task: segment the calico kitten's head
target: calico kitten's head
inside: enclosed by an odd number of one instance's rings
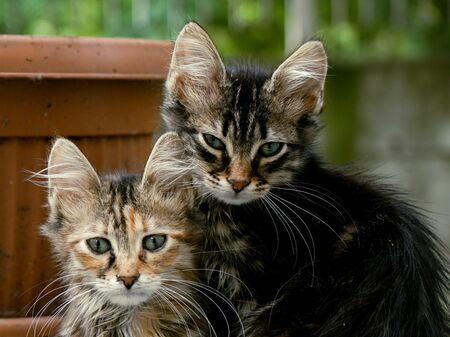
[[[63,280],[91,300],[86,302],[97,305],[110,304],[120,306],[137,306],[148,302],[163,292],[165,286],[174,282],[177,288],[185,288],[180,280],[193,279],[194,258],[192,252],[199,238],[199,229],[193,223],[193,191],[185,187],[189,178],[179,160],[183,150],[179,137],[171,133],[161,137],[149,158],[143,175],[116,175],[99,177],[87,159],[73,143],[65,139],[58,139],[52,147],[48,162],[49,214],[47,223],[43,225],[43,233],[51,241],[54,253],[63,271]]]
[[[220,200],[232,204],[242,204],[265,196],[272,186],[290,182],[294,173],[299,171],[308,156],[318,128],[318,116],[322,108],[324,83],[327,67],[326,56],[321,42],[308,42],[301,46],[271,74],[250,66],[225,68],[217,51],[207,34],[196,23],[189,23],[183,29],[176,40],[166,86],[166,93],[163,108],[163,117],[169,129],[174,130],[180,134],[192,153],[192,159],[196,168],[196,178],[200,186]]]

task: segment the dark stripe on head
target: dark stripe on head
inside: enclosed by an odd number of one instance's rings
[[[218,162],[218,158],[207,150],[208,149],[205,149],[204,145],[199,142],[196,138],[197,137],[192,137],[193,141],[194,141],[194,145],[196,153],[206,162],[212,164],[216,163]]]
[[[104,278],[104,274],[110,269],[114,266],[116,260],[116,256],[115,255],[112,251],[109,253],[110,255],[108,259],[108,264],[103,268],[99,270],[99,278]]]
[[[233,118],[227,114],[228,118],[224,120],[224,130],[228,129],[233,120],[235,124],[234,135],[235,139],[244,143],[255,136],[255,129],[263,116],[261,109],[260,95],[263,86],[268,77],[268,74],[255,67],[246,65],[240,65],[227,69],[231,82],[229,105],[228,109],[232,112]],[[264,126],[261,133],[267,134]],[[225,130],[224,134],[228,133]]]
[[[50,228],[51,231],[55,231],[55,232],[59,230],[63,227],[65,219],[65,218],[60,209],[57,209],[57,211],[55,217],[55,218],[50,221],[48,221],[46,225]]]
[[[236,128],[236,122],[234,118],[233,112],[231,110],[227,110],[225,114],[224,115],[222,126],[222,134],[225,138],[228,135],[229,129],[231,125],[234,125]]]
[[[112,214],[112,218],[114,219],[114,223],[113,227],[121,232],[126,233],[127,231],[127,226],[125,216],[123,212],[125,205],[135,205],[135,198],[134,183],[139,179],[138,175],[123,174],[119,174],[111,178],[110,182],[109,191],[110,200],[109,209],[110,214]]]
[[[222,156],[221,167],[220,165],[219,171],[223,171],[227,168],[230,163],[230,158],[226,152],[224,152]]]
[[[273,173],[271,172],[277,171],[287,163],[289,163],[291,160],[293,156],[292,152],[288,151],[281,156],[281,157],[274,161],[267,164],[266,163],[265,170],[269,173]],[[298,154],[294,155],[297,156]]]
[[[297,123],[297,128],[299,131],[301,133],[308,129],[318,127],[318,121],[314,118],[313,118],[308,114],[303,114],[299,119]]]
[[[177,100],[171,103],[164,106],[163,107],[163,112],[171,121],[176,122],[174,126],[178,129],[185,125],[189,118],[189,115],[184,106]]]
[[[267,130],[266,121],[265,119],[261,119],[259,123],[259,128],[260,134],[262,139],[266,139],[267,137]]]
[[[116,190],[113,181],[109,182],[109,187],[107,195],[108,195],[109,199],[108,209],[108,213],[111,214],[111,218],[114,220],[113,228],[117,228],[120,227],[120,223],[117,218],[115,213],[114,208],[116,201]]]

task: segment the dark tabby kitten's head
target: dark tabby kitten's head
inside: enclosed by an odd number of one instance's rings
[[[61,280],[64,284],[64,302],[58,313],[64,309],[62,336],[78,336],[76,331],[81,330],[83,336],[143,336],[170,335],[160,331],[180,329],[177,336],[190,335],[188,330],[189,314],[196,306],[192,284],[196,283],[196,259],[193,251],[199,242],[201,233],[193,206],[194,190],[185,188],[190,180],[179,156],[184,150],[179,138],[173,133],[168,133],[160,138],[148,161],[143,175],[119,174],[99,177],[86,158],[73,143],[65,139],[59,139],[54,143],[49,157],[47,173],[39,176],[48,179],[49,217],[43,228],[43,233],[50,241],[62,272]],[[189,309],[182,309],[183,304]]]
[[[247,66],[226,68],[207,33],[195,23],[189,23],[183,29],[176,40],[166,86],[166,93],[163,108],[163,116],[168,128],[179,133],[192,153],[192,163],[196,170],[196,182],[204,192],[230,204],[243,204],[265,196],[272,186],[289,183],[294,173],[299,171],[308,155],[318,130],[318,116],[322,108],[324,83],[327,69],[327,60],[322,44],[316,41],[305,43],[290,56],[272,73],[263,72],[259,69]]]

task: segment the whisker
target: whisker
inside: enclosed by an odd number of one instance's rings
[[[340,210],[338,206],[340,206],[341,207],[335,200],[330,197],[327,197],[331,200],[337,203],[338,207],[331,202],[318,194],[322,193],[311,188],[304,187],[298,188],[273,187],[272,189],[277,190],[292,192],[296,192],[296,195],[300,196],[306,199],[313,204],[317,205],[321,207],[325,207],[322,205],[314,201],[307,197],[308,196],[316,198],[320,201],[334,209],[340,216],[343,220],[345,220],[345,216],[343,212]],[[328,211],[332,214],[334,213],[329,210]],[[305,191],[308,190],[310,191]]]
[[[241,327],[242,331],[245,331],[244,326],[242,321],[237,310],[229,299],[221,293],[215,289],[205,284],[193,281],[184,280],[168,279],[164,279],[167,281],[177,282],[178,283],[185,284],[192,287],[194,289],[199,292],[211,301],[218,309],[221,313],[225,320],[227,326],[228,332],[229,337],[231,333],[231,329],[228,322],[226,315],[218,303],[217,303],[207,294],[204,291],[208,292],[216,296],[227,304],[236,316]]]
[[[285,229],[287,234],[288,234],[289,241],[291,245],[292,252],[295,258],[295,263],[297,263],[298,248],[296,240],[295,235],[289,223],[286,219],[286,215],[282,212],[280,212],[280,210],[278,206],[267,196],[264,198],[267,203],[274,212],[276,216],[280,219],[281,223]]]
[[[318,223],[322,223],[335,234],[345,247],[347,247],[347,245],[346,243],[341,237],[329,224],[319,217],[311,212],[300,206],[287,200],[287,199],[281,197],[277,195],[278,198],[293,206],[294,207],[299,209],[303,212],[314,218],[320,222]]]
[[[193,309],[199,310],[195,305],[189,302],[189,300],[178,292],[174,291],[174,290],[168,287],[162,288],[164,289],[162,290],[166,292],[166,295],[179,304],[189,317],[191,322],[193,322],[196,327],[199,334],[201,334],[201,330],[196,321],[192,316],[189,311],[190,311],[200,320],[202,316],[200,311],[200,314]],[[188,304],[192,304],[194,308],[194,309],[190,308]],[[177,298],[179,297],[183,298],[180,300]],[[176,290],[180,291],[180,288]],[[192,298],[191,301],[195,301]]]
[[[190,329],[189,329],[186,321],[182,314],[179,311],[170,301],[161,290],[158,290],[158,293],[160,297],[167,305],[172,311],[178,317],[185,328],[188,335],[189,336],[191,336],[190,331]]]
[[[238,277],[237,276],[219,269],[205,268],[185,268],[180,270],[171,272],[168,271],[163,274],[168,274],[175,273],[181,271],[199,271],[220,272],[232,278],[237,281],[245,288],[248,293],[249,297],[253,297],[252,293],[249,287]],[[210,288],[213,289],[215,288]]]
[[[266,203],[264,196],[263,198],[257,200],[257,202],[262,204],[266,210],[270,217],[272,221],[273,226],[275,230],[276,238],[276,247],[274,255],[275,258],[277,256],[280,245],[280,240],[279,235],[278,228],[272,215],[270,211],[270,208]]]
[[[174,291],[174,295],[175,294],[179,295],[179,292],[182,292],[186,296],[180,295],[183,297],[187,304],[189,304],[193,305],[196,310],[198,310],[199,314],[204,318],[207,323],[210,334],[211,336],[211,333],[215,336],[217,337],[217,334],[206,313],[198,302],[190,293],[179,288],[174,286],[175,290],[177,290],[178,292]],[[170,285],[169,283],[166,287],[167,287],[171,286]],[[188,301],[190,300],[191,302]]]
[[[301,237],[307,247],[308,253],[310,256],[312,268],[312,283],[314,279],[315,269],[315,263],[314,265],[315,260],[316,250],[313,236],[308,226],[304,220],[295,212],[294,212],[292,208],[287,205],[286,204],[283,200],[278,200],[293,213],[301,222],[304,226],[308,233],[311,240],[312,248],[312,252],[311,250],[306,239],[299,228],[292,222],[293,225],[297,232]],[[270,196],[277,198],[270,192],[269,191]]]

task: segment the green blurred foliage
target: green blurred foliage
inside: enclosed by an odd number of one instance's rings
[[[0,33],[14,34],[61,35],[127,37],[161,39],[173,39],[186,22],[194,19],[207,29],[225,56],[242,57],[257,54],[263,61],[283,55],[284,9],[284,2],[275,0],[270,8],[264,7],[264,3],[256,0],[235,1],[163,0],[9,0],[0,0]]]
[[[331,13],[331,0],[320,0],[319,29],[318,36],[326,42],[329,55],[335,62],[354,63],[391,60],[412,61],[430,58],[448,58],[450,53],[450,0],[383,0],[375,1],[367,0],[364,4],[369,8],[365,11],[357,7],[362,4],[363,0],[347,0],[346,20],[339,22],[333,21]],[[394,7],[397,1],[405,7],[396,12]]]
[[[284,50],[284,30],[290,27],[286,24],[285,5],[290,1],[304,1],[299,0],[126,0],[0,0],[0,33],[14,34],[61,35],[127,37],[161,39],[173,39],[184,24],[190,20],[195,20],[207,29],[225,57],[245,58],[251,55],[267,62],[283,57]],[[315,25],[318,37],[324,40],[331,58],[336,62],[361,62],[391,59],[412,60],[430,57],[448,57],[450,49],[450,0],[309,0],[316,6]],[[400,12],[395,11],[395,4],[405,4]],[[343,13],[344,17],[336,18],[336,12]]]

